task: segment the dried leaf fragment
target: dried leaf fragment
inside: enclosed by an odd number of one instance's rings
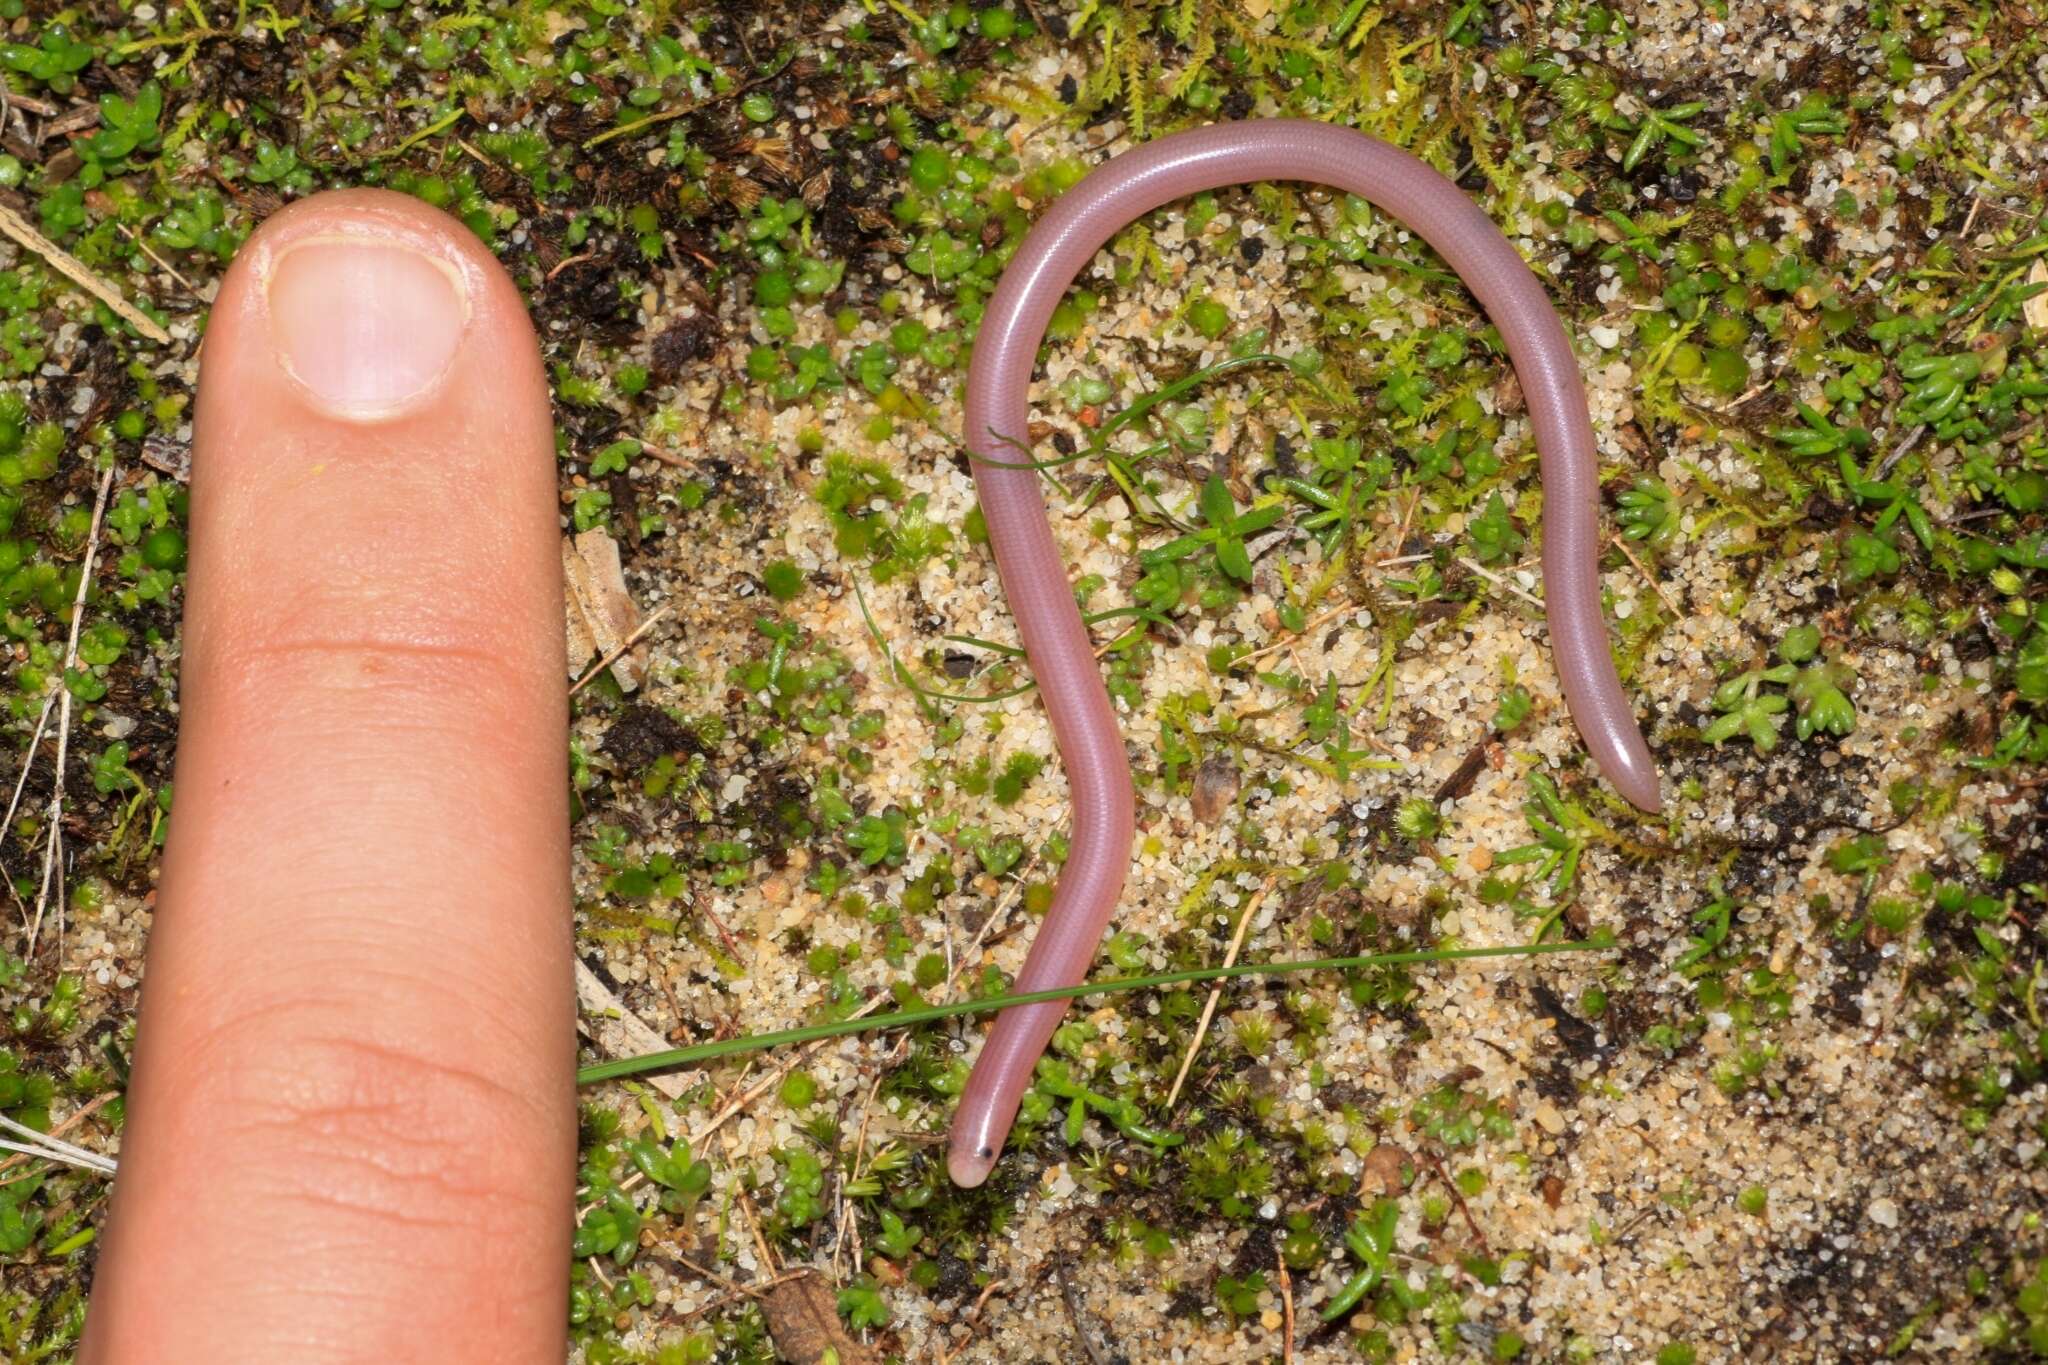
[[[1240,788],[1240,778],[1236,764],[1231,758],[1218,756],[1204,761],[1197,770],[1191,792],[1191,807],[1196,819],[1206,825],[1214,825],[1227,813]]]
[[[562,555],[565,582],[569,677],[578,677],[592,657],[606,657],[621,650],[641,626],[644,618],[626,588],[618,545],[607,532],[595,528],[563,542]],[[623,691],[635,691],[645,679],[647,647],[639,645],[620,655],[611,667]]]
[[[1360,1197],[1375,1195],[1398,1196],[1405,1187],[1409,1157],[1407,1152],[1397,1144],[1381,1142],[1368,1153],[1362,1164]]]
[[[2048,332],[2048,290],[2033,295],[2023,302],[2023,312],[2027,322],[2036,332]],[[2048,285],[2048,258],[2037,258],[2027,275],[2027,284],[2035,286]]]
[[[852,1338],[841,1324],[832,1288],[817,1274],[806,1274],[772,1286],[761,1298],[762,1310],[778,1353],[796,1365],[818,1365],[835,1357],[840,1365],[880,1365],[881,1356]]]
[[[152,433],[144,438],[140,454],[143,463],[180,483],[189,483],[192,455],[190,443],[167,436]]]
[[[630,1009],[579,957],[575,963],[576,990],[586,1029],[606,1056],[617,1058],[645,1055],[669,1049],[671,1043]],[[671,1073],[656,1073],[640,1078],[672,1100],[680,1100],[690,1087],[683,1076]]]

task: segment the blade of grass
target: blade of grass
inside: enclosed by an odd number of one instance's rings
[[[969,635],[949,634],[941,637],[944,641],[982,649],[1008,657],[1020,659],[1026,657],[1026,651],[1021,648]]]
[[[919,698],[928,716],[932,715],[931,702],[942,701],[970,704],[993,703],[1024,694],[1036,686],[1035,680],[1004,691],[977,695],[951,693],[929,688],[920,683],[899,660],[876,622],[866,600],[857,576],[852,579],[857,602],[869,633],[898,680]]]
[[[1170,626],[1171,622],[1164,615],[1142,605],[1131,605],[1082,614],[1084,623],[1092,626],[1102,621],[1127,617],[1141,618],[1148,626]],[[1025,649],[970,635],[949,634],[941,637],[944,641],[987,650],[1008,658],[1025,659],[1027,655]]]
[[[0,231],[20,246],[40,256],[57,271],[104,304],[122,320],[147,339],[160,345],[169,345],[171,338],[164,328],[130,302],[113,286],[37,230],[20,214],[5,205],[0,205]]]
[[[1025,458],[1015,461],[994,459],[968,451],[970,460],[998,468],[1023,469],[1047,471],[1107,454],[1107,441],[1120,431],[1143,419],[1153,408],[1211,380],[1250,366],[1276,364],[1286,367],[1287,358],[1271,353],[1258,353],[1252,355],[1232,358],[1198,370],[1140,397],[1096,431],[1087,446],[1069,455],[1043,460],[1031,458],[1029,449],[1013,438],[991,432],[992,439],[998,444],[1014,449],[1021,449]]]
[[[1440,284],[1460,285],[1460,279],[1453,274],[1399,258],[1369,251],[1360,251],[1355,259],[1346,257],[1348,263],[1397,270],[1416,278]],[[1337,247],[1338,243],[1307,233],[1289,235],[1288,242]]]
[[[1598,951],[1598,945],[1581,942],[1456,949],[1424,950],[1361,956],[1255,963],[1185,970],[1149,976],[1120,978],[1063,988],[965,1000],[863,1018],[848,1019],[729,1039],[594,1065],[578,1071],[578,1084],[583,1085],[833,1037],[911,1026],[958,1016],[996,1012],[1013,1006],[1249,976],[1273,976],[1419,963],[1526,957],[1556,953]]]

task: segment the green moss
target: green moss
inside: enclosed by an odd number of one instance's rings
[[[1868,6],[1845,50],[1762,97],[1707,69],[1674,92],[1641,76],[1650,21],[1617,4],[1409,7],[1303,0],[1254,23],[1230,5],[1071,6],[1055,40],[1023,5],[874,6],[825,44],[776,13],[519,5],[463,15],[383,5],[332,15],[19,16],[0,59],[14,93],[97,116],[66,158],[0,157],[0,179],[72,253],[139,303],[187,316],[175,271],[203,292],[271,203],[339,183],[387,184],[454,212],[499,253],[539,314],[557,391],[568,526],[610,529],[654,583],[701,552],[757,576],[761,597],[693,578],[686,651],[658,660],[655,706],[689,720],[685,747],[625,761],[600,745],[629,699],[603,685],[578,696],[585,938],[667,939],[749,991],[703,906],[775,881],[816,890],[853,942],[786,945],[818,993],[790,1009],[849,1014],[871,969],[898,993],[988,987],[980,964],[945,972],[965,896],[1016,896],[1022,915],[1047,913],[1065,841],[1017,814],[1055,778],[983,702],[1028,682],[1009,645],[946,639],[947,586],[986,571],[986,523],[930,488],[987,296],[1028,226],[1093,164],[1085,130],[1113,118],[1136,139],[1257,109],[1363,126],[1455,175],[1530,251],[1591,365],[1625,367],[1631,420],[1602,425],[1603,486],[1629,551],[1602,549],[1627,676],[1659,689],[1654,740],[1673,781],[1670,821],[1634,823],[1585,768],[1523,769],[1568,731],[1546,680],[1421,702],[1402,682],[1421,653],[1509,608],[1490,581],[1536,567],[1541,513],[1534,452],[1510,400],[1500,339],[1436,258],[1364,201],[1278,185],[1204,194],[1172,210],[1196,247],[1184,269],[1154,216],[1120,235],[1049,325],[1067,371],[1039,413],[1065,442],[1047,490],[1109,562],[1076,584],[1128,730],[1160,738],[1138,761],[1146,800],[1186,792],[1218,757],[1243,785],[1219,826],[1146,829],[1146,856],[1174,860],[1203,840],[1248,863],[1308,846],[1266,806],[1298,796],[1332,813],[1260,943],[1378,941],[1392,909],[1358,899],[1375,860],[1450,859],[1468,813],[1429,784],[1359,787],[1390,744],[1473,745],[1526,800],[1528,835],[1470,885],[1447,876],[1422,913],[1571,934],[1610,890],[1660,910],[1631,924],[1629,960],[1555,989],[1614,1046],[1733,1095],[1799,1096],[1796,1029],[1863,943],[1897,955],[1904,1030],[1961,1134],[1988,1141],[2041,1084],[2032,850],[1968,784],[2032,791],[2048,751],[2048,627],[2042,624],[2048,375],[2023,305],[2044,240],[2004,205],[2029,42],[1988,5]],[[1202,996],[1176,991],[1061,1050],[996,1190],[958,1195],[923,1148],[900,1169],[858,1169],[839,1138],[733,1173],[793,1251],[847,1195],[909,1283],[849,1282],[846,1318],[876,1325],[896,1295],[952,1296],[1046,1161],[1057,1160],[1121,1219],[1103,1254],[1157,1257],[1158,1230],[1261,1224],[1263,1203],[1336,1221],[1284,1226],[1282,1254],[1297,1272],[1356,1277],[1333,1133],[1410,1142],[1444,1158],[1461,1193],[1514,1180],[1512,1109],[1467,1087],[1390,1089],[1386,1113],[1346,1112],[1320,1040],[1352,1011],[1391,1009],[1416,1042],[1433,1026],[1412,974],[1387,970],[1226,1013],[1212,1045],[1310,1089],[1309,1118],[1288,1121],[1257,1077],[1197,1067],[1176,1116],[1143,1109],[1170,1084]],[[190,420],[183,351],[147,348],[40,262],[0,271],[0,593],[15,661],[7,703],[19,754],[53,688],[146,727],[114,741],[97,711],[72,737],[88,768],[66,818],[80,912],[144,886],[169,799],[165,744],[188,511],[160,464]],[[1508,1317],[1463,1337],[1459,1285],[1490,1284],[1519,1252],[1499,1245],[1416,1277],[1359,1291],[1360,1353],[1526,1349]],[[1903,832],[1831,831],[1809,849],[1743,847],[1735,876],[1700,813],[1731,791],[1820,791]],[[39,1185],[31,1293],[0,1312],[5,1344],[75,1338],[76,1185]],[[645,1268],[616,1262],[571,1284],[577,1342],[593,1361],[626,1361],[619,1325],[653,1321]],[[1942,1316],[2014,1348],[2039,1328],[2031,1249]],[[883,1084],[903,1124],[937,1126],[961,1079],[943,1040],[918,1035]],[[674,1219],[643,1183],[613,1206],[637,1134],[588,1132],[589,1196],[613,1234]],[[1756,637],[1715,635],[1712,678],[1674,674],[1671,625],[1755,614],[1788,587],[1815,606]],[[1823,945],[1779,963],[1753,876],[1816,879]],[[770,1358],[761,1315],[740,1305],[686,1329],[652,1358]],[[1126,926],[1107,951],[1119,971],[1212,960],[1224,944],[1187,927]],[[119,469],[72,671],[62,653],[99,468]],[[1191,1292],[1234,1316],[1264,1264],[1194,1266]],[[1285,309],[1256,312],[1242,272],[1259,252],[1286,252]],[[1433,1240],[1458,1235],[1451,1185],[1402,1196]],[[1676,907],[1640,879],[1677,864],[1708,890]],[[40,964],[4,1003],[39,1020],[56,993]],[[897,657],[879,670],[848,613],[850,586]],[[1704,564],[1727,599],[1688,598],[1673,568]],[[1191,661],[1215,672],[1200,701],[1159,679]],[[1142,347],[1118,339],[1138,300],[1165,322]],[[1928,681],[1902,704],[1886,660],[1911,656]],[[1955,79],[1924,110],[1896,104],[1937,68]],[[1357,669],[1323,659],[1351,631],[1371,632]],[[1896,224],[1890,265],[1858,244],[1879,220]],[[1870,745],[1906,780],[1864,792]],[[794,1078],[761,1105],[819,1109]],[[1908,849],[1953,851],[1922,887]],[[883,698],[906,677],[921,680],[910,718]],[[1042,55],[1075,74],[1070,90],[1033,76]],[[708,311],[711,339],[663,330]],[[1635,561],[1678,600],[1653,605]],[[690,396],[715,372],[703,428]],[[1191,366],[1215,342],[1232,368]]]
[[[804,582],[802,573],[796,565],[786,560],[778,560],[768,565],[762,572],[763,585],[771,595],[779,601],[787,602],[796,598],[803,590]]]

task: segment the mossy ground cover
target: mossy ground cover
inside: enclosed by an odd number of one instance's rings
[[[239,241],[282,202],[330,185],[385,184],[449,209],[494,247],[530,300],[555,381],[564,529],[614,535],[642,607],[667,606],[638,692],[602,677],[575,699],[578,947],[598,980],[660,1036],[696,1042],[1001,988],[1063,859],[1064,784],[999,594],[958,435],[959,393],[983,300],[1035,215],[1110,149],[1213,118],[1292,114],[1346,122],[1411,148],[1473,193],[1543,275],[1578,341],[1602,446],[1607,608],[1671,801],[1653,821],[1613,799],[1579,755],[1540,632],[1536,455],[1499,339],[1439,261],[1368,204],[1285,184],[1201,195],[1122,232],[1054,317],[1032,439],[1140,779],[1140,847],[1104,972],[1122,976],[1219,962],[1240,925],[1252,960],[1579,937],[1603,949],[1510,968],[1392,968],[1230,987],[1175,1104],[1166,1104],[1208,993],[1184,988],[1084,1003],[1058,1037],[995,1183],[952,1190],[937,1145],[979,1024],[960,1021],[586,1092],[579,1254],[562,1291],[579,1353],[589,1361],[818,1359],[744,1288],[815,1265],[852,1341],[901,1359],[1866,1359],[2048,1355],[2042,786],[2048,781],[2047,27],[2027,4],[1280,0],[967,4],[1,5],[0,198],[172,332],[150,344],[30,252],[0,255],[0,556],[5,722],[21,791],[0,851],[18,906],[0,943],[0,1113],[102,1150],[114,1146],[155,856],[170,821],[189,406],[206,300]],[[105,1179],[22,1164],[0,1170],[0,1347],[19,1360],[66,1358],[89,1292]],[[71,697],[60,867],[42,894],[56,777],[53,696]],[[68,643],[101,478],[114,477],[74,653]]]

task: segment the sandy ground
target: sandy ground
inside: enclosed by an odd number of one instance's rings
[[[1950,917],[1887,934],[1863,918],[1871,904],[1958,877],[2008,902],[1984,930],[2024,964],[2038,953],[2042,843],[2037,773],[1972,769],[2001,705],[1994,664],[1962,628],[1837,584],[1832,527],[1711,515],[1712,487],[1759,488],[1756,469],[1718,427],[1637,409],[1636,305],[1609,270],[1581,291],[1535,215],[1586,163],[1554,153],[1537,125],[1523,194],[1491,206],[1567,303],[1613,488],[1656,474],[1684,505],[1684,531],[1664,550],[1607,556],[1604,585],[1671,802],[1667,818],[1639,819],[1597,784],[1561,702],[1536,595],[1535,479],[1527,423],[1496,384],[1481,389],[1530,539],[1516,561],[1473,575],[1457,514],[1422,529],[1403,494],[1382,501],[1313,630],[1284,630],[1280,609],[1325,567],[1306,535],[1270,550],[1247,593],[1150,641],[1119,710],[1140,772],[1138,845],[1117,922],[1138,971],[1218,961],[1253,895],[1246,961],[1322,955],[1321,921],[1350,949],[1521,943],[1537,923],[1495,894],[1504,852],[1530,842],[1531,776],[1548,775],[1586,820],[1574,896],[1528,895],[1575,937],[1611,930],[1612,950],[1508,966],[1421,967],[1393,1009],[1363,1007],[1328,979],[1233,989],[1172,1112],[1161,1102],[1193,1031],[1156,993],[1085,1004],[1068,1058],[1132,1092],[1189,1144],[1155,1157],[1094,1115],[1071,1143],[1056,1113],[1009,1153],[990,1193],[958,1197],[930,1178],[949,1100],[925,1078],[973,1055],[979,1022],[727,1063],[647,1096],[715,1167],[713,1194],[690,1218],[648,1225],[649,1308],[623,1310],[600,1352],[651,1351],[732,1316],[729,1287],[811,1263],[838,1284],[864,1269],[883,1283],[892,1321],[872,1339],[892,1359],[957,1361],[1204,1361],[1488,1358],[1513,1333],[1528,1360],[1649,1360],[1679,1342],[1705,1360],[1991,1359],[1978,1328],[2042,1251],[2048,1094],[1993,1050],[1998,1021],[1974,1013],[1952,970],[1976,931]],[[874,401],[859,389],[780,406],[742,377],[762,324],[736,286],[710,300],[722,337],[620,423],[676,457],[634,463],[636,503],[669,523],[626,555],[626,585],[643,609],[663,608],[637,695],[586,693],[574,724],[586,807],[577,831],[580,952],[625,1012],[677,1043],[784,1027],[888,989],[921,954],[939,955],[953,995],[1021,962],[1033,924],[1024,897],[1066,815],[1066,784],[1052,761],[1007,808],[968,788],[977,761],[1054,753],[1034,695],[929,713],[893,673],[862,615],[923,675],[943,636],[1015,641],[989,553],[965,535],[973,484],[946,431],[960,377],[909,363],[897,382],[939,406],[877,437]],[[1292,275],[1305,249],[1231,250],[1250,236],[1278,242],[1280,201],[1237,191],[1193,232],[1182,208],[1154,215],[1138,283],[1113,278],[1141,244],[1112,247],[1087,279],[1104,301],[1044,364],[1044,441],[1090,433],[1058,391],[1075,377],[1108,382],[1106,413],[1229,352],[1186,326],[1182,305],[1202,295],[1269,329],[1268,350],[1330,344]],[[1633,84],[1725,105],[1856,54],[1860,5],[1627,5],[1636,32],[1604,57]],[[1919,230],[1876,202],[1902,148],[1963,79],[1965,42],[1934,39],[1878,126],[1817,152],[1803,191],[1778,193],[1752,230],[1808,241],[1827,222],[1838,275],[1893,270]],[[1857,729],[1840,740],[1710,748],[1696,739],[1717,684],[1807,622],[1852,672]],[[835,544],[822,450],[879,460],[954,538],[915,572],[881,584]],[[955,125],[999,132],[1026,171],[1131,145],[1128,118],[1052,121],[1017,108],[1091,69],[1090,47],[1046,42]],[[920,1226],[935,1285],[875,1257],[874,1204],[829,1181],[821,1220],[774,1237],[785,1153],[820,1112],[839,1118],[829,1151],[850,1179],[897,1153],[882,1182]],[[1989,122],[1974,241],[1990,249],[2037,204],[2043,59],[2030,55],[1978,89]],[[1098,575],[1090,610],[1130,604],[1139,510],[1083,464],[1053,493],[1054,526],[1074,576]],[[63,968],[88,983],[79,1058],[132,1009],[147,900],[119,888],[63,940]],[[804,631],[803,660],[838,660],[848,705],[813,734],[779,733],[731,671],[769,653],[756,619],[775,610]],[[1278,434],[1301,435],[1271,376],[1244,371],[1202,386],[1210,467],[1252,492]],[[1352,1271],[1341,1233],[1382,1192],[1398,1198],[1395,1274],[1434,1295],[1404,1323],[1317,1318]],[[777,802],[813,799],[833,772],[862,812],[913,811],[903,860],[821,895],[816,870],[849,861],[842,834],[776,827]],[[902,317],[949,325],[951,296],[892,261],[849,283],[850,332],[821,307],[799,313],[795,342],[865,346]],[[1305,693],[1207,663],[1223,644],[1267,650],[1261,669],[1336,681],[1363,767],[1339,779],[1300,761]],[[1439,545],[1473,601],[1416,623],[1382,674],[1391,581]],[[1337,273],[1383,337],[1459,315],[1461,295],[1436,288],[1389,299],[1390,273],[1358,266]],[[634,866],[666,853],[691,868],[680,896],[621,897],[591,853],[613,826]],[[1232,789],[1218,815],[1156,778],[1166,744],[1191,732]],[[1705,1001],[1680,970],[1704,910],[1725,900],[1724,1000]],[[675,266],[640,298],[626,355],[695,311]],[[1201,1146],[1236,1171],[1269,1165],[1234,1217],[1201,1192],[1190,1157]],[[713,836],[759,851],[730,886],[690,859]],[[695,785],[649,797],[639,779],[658,751],[701,765]],[[762,595],[761,565],[780,558],[804,571],[805,591],[779,610]],[[1532,698],[1530,720],[1504,736],[1491,727],[1507,679]],[[978,872],[972,849],[1009,836],[1025,857],[1003,877]],[[1516,38],[1570,52],[1582,39],[1551,12]],[[1442,794],[1427,838],[1395,831],[1403,802]],[[917,910],[905,893],[946,858],[959,885]],[[541,311],[551,357],[577,354],[576,317]],[[774,1079],[799,1061],[821,1098],[794,1110]],[[614,1086],[588,1099],[644,1127],[640,1095]],[[896,948],[846,894],[900,909]],[[1304,1264],[1286,1265],[1292,1216],[1323,1239]],[[21,1262],[5,1274],[42,1294],[67,1278]],[[1837,850],[1859,836],[1881,855],[1844,871]],[[1987,1072],[2011,1093],[1988,1110],[1971,1100]],[[1832,222],[1842,193],[1871,195],[1872,211]],[[1217,1280],[1262,1280],[1226,1312]],[[815,118],[788,112],[788,137],[825,136]],[[1329,865],[1348,874],[1342,888],[1291,873]],[[1731,170],[1711,156],[1698,169],[1710,194]],[[151,681],[175,667],[168,641],[146,663]],[[1928,448],[1934,488],[1959,457]],[[1312,193],[1299,201],[1323,224],[1340,210]],[[564,507],[592,483],[565,465]],[[1177,507],[1194,489],[1167,475],[1159,489]],[[1750,342],[1760,377],[1785,359]],[[1406,250],[1384,223],[1374,249]]]

